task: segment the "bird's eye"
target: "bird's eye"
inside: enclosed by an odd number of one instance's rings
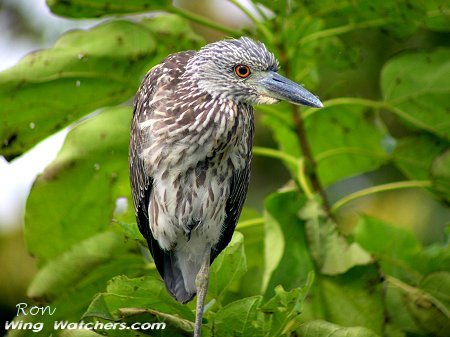
[[[248,78],[246,77],[250,76],[251,72],[250,68],[248,66],[240,64],[240,65],[235,66],[234,71],[235,69],[235,73],[241,78]]]

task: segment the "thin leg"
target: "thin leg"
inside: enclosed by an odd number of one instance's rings
[[[201,330],[203,313],[203,309],[208,287],[209,278],[210,258],[210,249],[208,249],[204,255],[202,265],[196,278],[197,295],[196,314],[195,324],[194,331],[194,337],[201,337]]]

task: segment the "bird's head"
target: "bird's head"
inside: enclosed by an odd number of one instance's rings
[[[243,37],[239,39],[228,39],[206,45],[191,59],[187,66],[186,75],[197,84],[200,88],[213,96],[225,98],[248,104],[272,104],[281,100],[285,100],[295,104],[317,107],[323,106],[319,99],[300,85],[278,74],[278,62],[272,53],[268,51],[264,45],[249,38]]]

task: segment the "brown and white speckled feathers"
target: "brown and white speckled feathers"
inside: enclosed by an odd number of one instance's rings
[[[135,99],[134,112],[131,128],[130,155],[130,170],[133,198],[139,229],[146,239],[158,270],[171,294],[179,301],[184,303],[192,299],[196,292],[195,278],[200,268],[202,257],[206,250],[211,250],[211,263],[230,241],[245,199],[249,178],[253,132],[253,108],[248,104],[236,101],[222,95],[214,95],[200,87],[194,76],[186,76],[187,65],[197,55],[193,50],[171,55],[149,72],[143,82]]]

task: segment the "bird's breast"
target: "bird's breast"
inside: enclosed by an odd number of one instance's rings
[[[226,120],[218,118],[216,124],[206,134],[200,132],[188,139],[180,139],[175,143],[171,143],[164,145],[172,148],[172,153],[167,152],[165,158],[153,156],[151,150],[146,158],[160,163],[153,167],[154,188],[149,208],[150,223],[153,234],[163,249],[173,249],[177,245],[200,241],[208,242],[211,246],[217,243],[220,237],[225,219],[225,206],[229,196],[232,175],[246,166],[251,158],[252,119],[249,124],[242,114]]]
[[[154,177],[157,172],[163,170],[182,170],[195,167],[199,162],[217,157],[220,161],[230,157],[236,167],[243,165],[238,161],[239,155],[244,158],[250,150],[248,139],[251,135],[251,130],[253,126],[253,117],[252,108],[246,105],[241,106],[229,101],[214,100],[202,103],[193,107],[180,105],[171,108],[171,112],[156,112],[149,118],[140,124],[141,131],[145,140],[141,153],[149,175]],[[159,110],[165,110],[161,106]]]

